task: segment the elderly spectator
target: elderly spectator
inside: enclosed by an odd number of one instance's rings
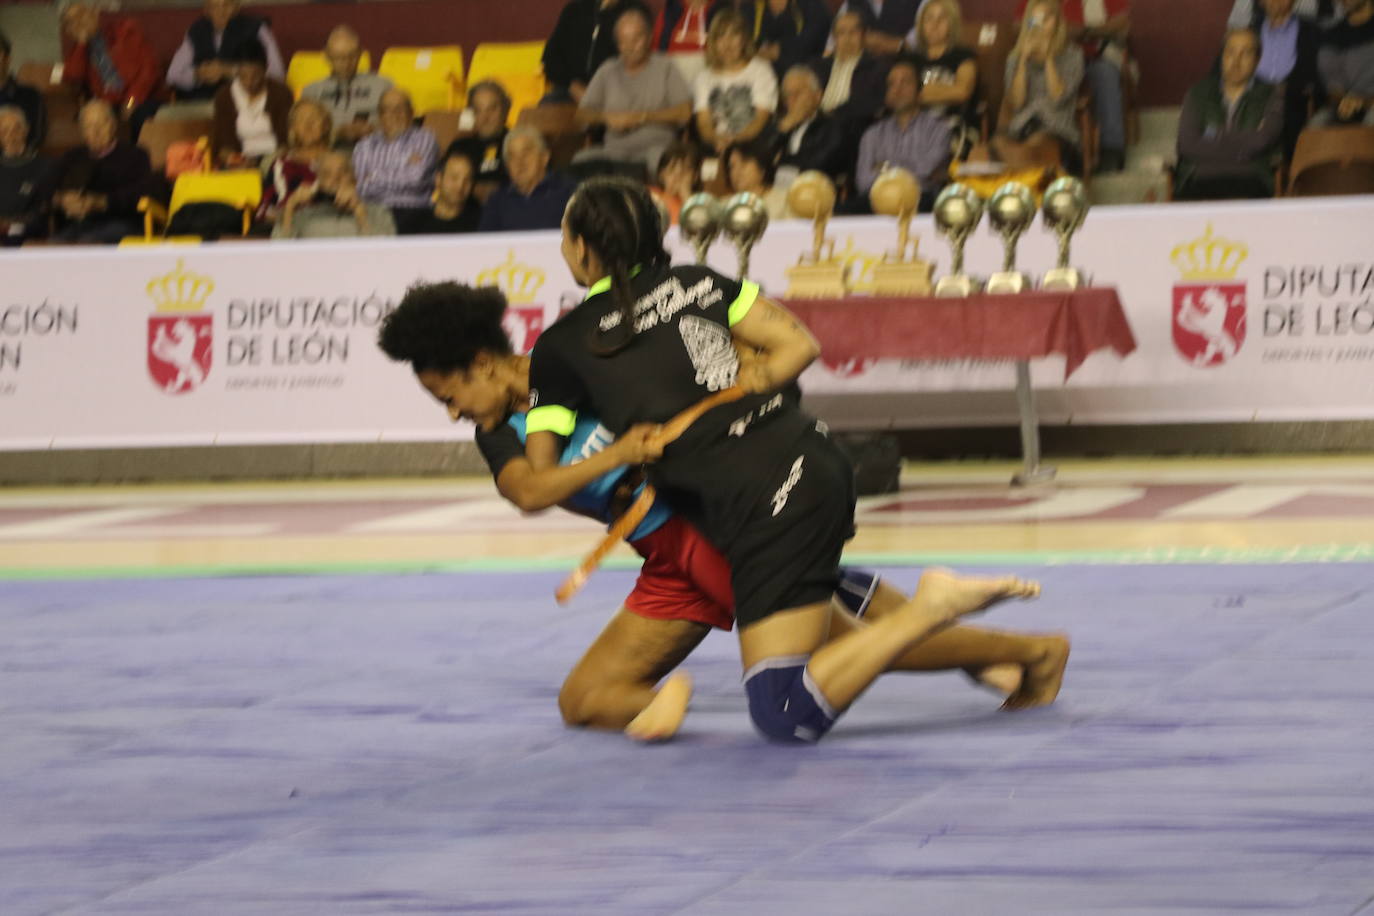
[[[837,11],[837,15],[852,12],[861,16],[865,25],[865,47],[870,53],[881,56],[898,55],[903,49],[905,40],[912,30],[920,0],[846,0]]]
[[[240,0],[204,0],[203,15],[192,23],[173,57],[167,73],[167,82],[180,100],[211,99],[234,78],[235,67],[248,43],[255,42],[265,50],[266,74],[274,80],[285,80],[285,66],[275,38],[266,20],[242,13]]]
[[[779,82],[791,68],[821,55],[824,51],[830,33],[831,15],[823,0],[743,0],[738,6],[747,23],[752,25],[754,41],[758,48],[758,56],[771,63]]]
[[[300,187],[317,181],[317,163],[330,148],[332,125],[329,111],[321,102],[303,98],[292,107],[289,117],[285,149],[279,151],[264,168],[263,196],[255,218],[261,223],[270,224],[275,222],[281,205]]]
[[[665,149],[655,170],[656,186],[650,189],[654,196],[668,210],[671,224],[676,225],[682,206],[688,198],[701,190],[699,149],[694,143],[676,142]]]
[[[334,28],[328,36],[324,52],[331,69],[331,76],[303,87],[302,97],[320,101],[330,109],[336,139],[346,144],[355,143],[375,130],[378,110],[382,95],[393,86],[388,79],[375,74],[358,72],[362,51],[360,38],[352,28],[342,25]]]
[[[28,127],[25,112],[16,105],[0,105],[0,246],[21,244],[25,239],[40,235],[47,205],[45,189],[49,187],[53,163],[34,154],[28,140]]]
[[[388,236],[396,234],[396,226],[390,210],[384,206],[363,201],[358,194],[348,153],[341,151],[331,151],[322,156],[317,167],[318,181],[299,187],[287,200],[272,234],[273,238],[302,239],[341,238],[363,236]]]
[[[542,60],[545,77],[549,87],[544,101],[552,103],[580,103],[593,76],[602,65],[616,54],[614,26],[624,12],[630,9],[639,9],[652,16],[640,0],[570,0],[564,7],[543,51]]]
[[[770,65],[756,57],[748,27],[737,12],[727,11],[716,16],[710,27],[707,46],[707,69],[698,75],[694,86],[696,121],[701,138],[709,146],[720,152],[733,143],[751,140],[761,135],[769,125],[778,102],[777,82]]]
[[[1344,20],[1331,28],[1324,34],[1318,60],[1320,75],[1331,104],[1313,116],[1311,123],[1318,126],[1361,123],[1367,126],[1374,126],[1374,0],[1341,0],[1345,13]]]
[[[1196,200],[1272,196],[1274,189],[1274,169],[1278,160],[1283,128],[1283,92],[1271,84],[1255,77],[1259,56],[1259,38],[1251,29],[1230,29],[1223,45],[1220,76],[1210,75],[1189,90],[1183,107],[1179,129],[1175,198]]]
[[[1037,158],[1044,151],[1053,151],[1072,173],[1081,173],[1081,139],[1076,117],[1076,101],[1084,70],[1083,54],[1077,46],[1069,42],[1067,27],[1056,0],[1030,0],[1017,42],[1006,63],[1006,96],[1004,102],[1009,117],[1001,135],[993,139],[993,148],[1002,159],[1013,161]]]
[[[12,48],[10,40],[4,33],[0,31],[0,108],[11,106],[19,108],[23,114],[27,125],[27,142],[30,147],[35,149],[40,146],[46,134],[46,107],[39,91],[31,87],[22,85],[11,76],[11,60]]]
[[[509,184],[496,190],[484,203],[480,227],[482,232],[521,230],[556,229],[561,225],[563,213],[573,188],[559,176],[548,173],[550,154],[545,138],[538,130],[527,127],[516,127],[507,134],[504,144],[503,155],[510,178]]]
[[[886,66],[865,49],[867,29],[863,15],[857,12],[845,12],[836,16],[832,24],[833,54],[812,63],[823,88],[821,109],[847,125],[848,129],[860,133],[870,125],[881,109],[885,92]]]
[[[118,137],[118,122],[110,103],[97,99],[87,103],[78,115],[84,145],[68,151],[59,161],[55,177],[57,191],[51,200],[64,225],[55,237],[62,241],[82,243],[116,243],[126,236],[139,233],[141,227],[137,208],[139,199],[150,192],[153,174],[147,152]]]
[[[446,152],[446,156],[456,154],[466,155],[476,164],[477,170],[474,192],[479,201],[485,202],[494,191],[508,182],[509,178],[503,158],[503,153],[512,101],[503,86],[494,80],[484,80],[472,86],[468,94],[468,106],[473,115],[473,134],[454,139]]]
[[[838,180],[852,171],[854,144],[847,142],[845,125],[836,118],[821,112],[822,93],[819,79],[810,67],[798,65],[788,71],[782,80],[782,95],[785,105],[785,112],[779,122],[778,128],[782,138],[780,165],[796,172],[819,170]]]
[[[903,168],[916,178],[921,188],[920,210],[928,212],[936,195],[947,180],[951,155],[948,127],[944,119],[922,106],[916,65],[908,59],[900,59],[888,70],[886,103],[892,114],[868,129],[861,139],[856,169],[855,182],[859,197],[853,208],[866,213],[868,192],[885,165]]]
[[[1323,27],[1335,24],[1340,19],[1339,0],[1296,0],[1294,13],[1300,17]],[[1257,25],[1264,14],[1262,0],[1236,0],[1228,17],[1228,27],[1237,28]]]
[[[605,125],[606,133],[602,146],[578,153],[578,160],[601,158],[644,163],[647,171],[654,169],[663,152],[676,138],[678,131],[691,119],[692,93],[678,70],[665,56],[651,52],[649,15],[641,9],[630,9],[614,24],[618,56],[602,65],[593,78],[582,100],[577,117],[580,126]]]
[[[956,158],[963,158],[980,136],[976,99],[977,85],[976,53],[962,44],[962,16],[957,0],[924,0],[919,10],[910,40],[921,86],[922,106],[945,118],[949,127]]]
[[[689,85],[694,85],[697,75],[707,68],[706,53],[710,26],[718,14],[734,8],[733,0],[666,0],[655,21],[652,45],[658,50],[667,54],[679,68]]]
[[[290,89],[285,84],[267,77],[267,52],[256,40],[250,39],[237,45],[234,78],[217,92],[214,99],[214,149],[222,165],[236,165],[259,162],[273,155],[278,148],[286,145],[293,99]]]
[[[380,130],[361,140],[354,149],[352,159],[359,194],[366,202],[383,204],[394,209],[422,209],[428,207],[432,194],[434,173],[440,153],[433,135],[428,129],[414,125],[414,112],[410,97],[403,89],[391,88],[383,95],[379,108]]]
[[[771,146],[759,140],[731,144],[723,155],[727,186],[731,194],[744,193],[756,194],[764,203],[771,220],[776,220],[794,217],[788,206],[786,189],[774,186],[776,168]]]
[[[104,100],[128,119],[132,136],[136,141],[143,122],[157,110],[161,88],[161,72],[154,54],[137,22],[127,17],[111,16],[102,21],[100,9],[106,5],[96,0],[73,0],[62,7],[61,20],[62,30],[70,43],[64,59],[62,80],[88,93],[91,98]]]
[[[398,214],[398,228],[401,235],[468,233],[478,231],[483,207],[471,196],[474,181],[475,169],[471,159],[461,154],[453,154],[444,159],[436,174],[433,204],[430,208]]]

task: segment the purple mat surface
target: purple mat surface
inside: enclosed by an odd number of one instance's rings
[[[1374,571],[1368,565],[1251,567],[1058,567],[1021,571],[1044,581],[1042,601],[996,609],[983,624],[1069,630],[1075,651],[1059,704],[1011,715],[957,674],[883,678],[818,747],[772,747],[756,739],[746,719],[734,637],[714,634],[688,662],[699,690],[681,740],[655,749],[560,726],[555,700],[560,681],[630,585],[630,573],[601,572],[570,610],[553,605],[553,574],[497,574],[0,584],[0,913],[590,913],[787,914],[1220,913],[1374,914]],[[900,568],[889,578],[910,587],[919,571]]]

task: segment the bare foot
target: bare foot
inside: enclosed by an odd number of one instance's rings
[[[951,622],[961,616],[985,611],[997,603],[1014,598],[1033,599],[1040,595],[1040,585],[1033,581],[1024,581],[1014,577],[984,578],[959,576],[947,569],[934,568],[923,572],[911,605],[935,613],[940,620]]]
[[[1021,686],[1025,667],[1016,663],[1006,663],[983,666],[971,666],[961,669],[973,682],[1005,697],[1015,693]]]
[[[1045,637],[1045,653],[1040,659],[1024,667],[1024,675],[1020,687],[1007,698],[1002,708],[1008,710],[1019,710],[1048,705],[1053,702],[1059,693],[1070,652],[1070,641],[1062,635]]]
[[[654,698],[624,729],[624,733],[632,739],[644,742],[656,742],[669,740],[677,733],[685,717],[692,693],[692,679],[688,673],[681,671],[670,676],[659,689]]]

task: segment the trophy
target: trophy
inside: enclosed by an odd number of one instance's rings
[[[843,298],[847,293],[847,265],[834,257],[834,241],[825,239],[825,229],[833,210],[836,196],[834,184],[822,171],[810,170],[799,175],[789,188],[787,197],[789,208],[800,217],[812,219],[814,226],[813,246],[809,255],[804,253],[796,266],[788,269],[787,298]]]
[[[1024,292],[1031,284],[1028,277],[1015,269],[1016,247],[1020,237],[1034,220],[1036,208],[1034,198],[1029,188],[1017,182],[1008,182],[997,189],[988,203],[990,225],[1003,239],[1004,251],[1003,269],[989,277],[986,289],[988,293],[1012,294]]]
[[[730,198],[724,205],[723,231],[735,245],[739,260],[738,279],[743,280],[748,274],[751,249],[762,236],[770,220],[763,200],[753,193],[743,192]]]
[[[952,262],[950,275],[940,278],[935,287],[935,295],[941,297],[968,297],[981,289],[980,283],[974,278],[964,273],[964,248],[967,240],[979,223],[983,214],[983,201],[972,189],[960,183],[955,183],[948,186],[938,195],[933,208],[935,224],[939,233],[947,238],[951,248]]]
[[[1081,227],[1089,208],[1084,186],[1080,180],[1070,177],[1063,177],[1053,182],[1044,194],[1042,208],[1044,225],[1058,236],[1058,257],[1057,266],[1046,273],[1041,283],[1041,288],[1047,290],[1065,291],[1074,290],[1086,284],[1086,279],[1080,271],[1069,266],[1070,237]]]
[[[886,252],[881,262],[874,266],[874,294],[880,296],[929,295],[931,288],[932,265],[917,258],[918,240],[910,237],[910,223],[917,210],[921,193],[919,184],[913,175],[905,169],[888,166],[879,174],[868,194],[874,213],[898,217],[898,244],[895,252]],[[907,248],[909,240],[911,245],[911,258],[907,258]]]
[[[705,265],[708,250],[720,233],[723,221],[723,211],[719,200],[710,194],[698,193],[688,198],[684,203],[679,216],[679,230],[683,239],[694,247],[698,264]]]

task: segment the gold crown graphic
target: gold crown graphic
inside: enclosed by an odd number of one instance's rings
[[[150,280],[146,287],[147,296],[154,302],[157,312],[178,313],[202,310],[216,285],[210,277],[185,270],[183,261],[179,259],[174,270]]]
[[[881,261],[881,257],[855,247],[853,235],[846,237],[845,248],[835,251],[834,258],[848,266],[848,287],[851,293],[870,293],[873,289],[875,265]]]
[[[1248,257],[1248,247],[1243,243],[1213,236],[1213,226],[1209,223],[1204,234],[1197,239],[1174,246],[1170,258],[1185,280],[1229,280],[1235,277],[1241,265]]]
[[[536,295],[545,283],[545,272],[535,267],[517,262],[511,249],[506,260],[500,264],[477,274],[477,286],[498,286],[505,294],[510,304],[533,304]]]

